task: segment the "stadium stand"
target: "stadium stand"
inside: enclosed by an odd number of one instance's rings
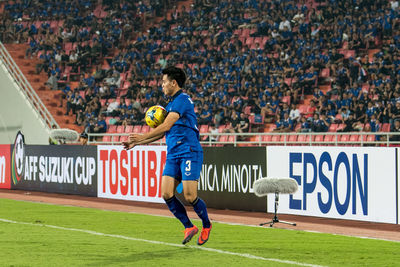
[[[165,103],[159,83],[161,69],[167,65],[176,65],[184,68],[189,77],[186,89],[194,101],[198,115],[212,113],[212,118],[206,124],[216,124],[222,132],[232,121],[232,113],[237,113],[239,119],[233,123],[242,123],[240,113],[244,113],[250,124],[249,131],[270,132],[277,128],[275,119],[296,109],[319,131],[333,132],[345,129],[344,125],[352,120],[371,127],[363,127],[364,131],[390,131],[394,121],[400,116],[400,66],[399,53],[400,37],[398,8],[385,1],[332,1],[215,1],[197,0],[193,1],[145,1],[134,3],[123,1],[104,1],[102,5],[94,1],[42,1],[22,2],[6,1],[1,3],[3,32],[1,38],[20,67],[61,126],[92,132],[101,114],[107,114],[106,123],[131,127],[130,131],[143,124],[143,114],[148,106]],[[291,124],[293,131],[300,129],[297,117]],[[328,127],[320,127],[324,120],[320,114],[325,114]],[[307,136],[298,136],[298,142],[308,142]],[[64,115],[68,106],[74,115]],[[332,138],[328,135],[317,140],[324,141]],[[208,127],[201,125],[200,129],[203,133]],[[114,131],[114,127],[108,127],[108,132]],[[295,104],[294,108],[287,108],[291,103]],[[275,136],[271,142],[281,140]]]

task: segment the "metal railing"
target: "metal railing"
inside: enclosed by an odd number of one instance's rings
[[[224,146],[228,145],[233,146],[255,146],[278,145],[286,146],[288,145],[315,146],[321,145],[324,146],[328,145],[337,146],[400,146],[400,133],[390,132],[379,132],[375,133],[371,132],[353,132],[339,133],[335,132],[317,133],[312,132],[308,133],[295,133],[245,133],[241,134],[237,133],[224,133],[212,134],[208,133],[199,135],[201,140],[202,140],[207,136],[213,136],[213,138],[208,138],[208,141],[201,141],[201,144],[205,146]],[[89,144],[106,145],[117,145],[121,144],[120,138],[127,139],[130,133],[107,133],[105,134],[89,134]],[[162,139],[151,143],[158,145],[165,145],[164,139]],[[399,141],[393,141],[393,136],[398,136]],[[342,136],[349,136],[346,140]],[[109,137],[107,141],[105,137]]]
[[[51,114],[43,103],[40,98],[30,84],[9,53],[1,41],[0,44],[0,59],[6,68],[13,79],[25,96],[46,126],[50,129],[54,124],[58,129],[59,126]]]

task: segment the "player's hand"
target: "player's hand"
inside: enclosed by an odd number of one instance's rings
[[[124,149],[128,150],[133,148],[137,145],[135,143],[128,141],[124,142],[122,142],[122,143],[124,147]]]
[[[134,134],[130,134],[129,139],[130,142],[133,143],[137,143],[144,140],[144,135],[142,134],[132,133]]]

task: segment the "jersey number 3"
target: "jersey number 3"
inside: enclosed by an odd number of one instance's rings
[[[191,161],[189,160],[187,160],[185,164],[186,164],[185,171],[191,171]]]

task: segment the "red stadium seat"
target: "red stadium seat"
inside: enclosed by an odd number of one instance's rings
[[[140,133],[141,131],[142,126],[140,125],[135,125],[133,128],[133,133]]]
[[[236,140],[236,136],[232,135],[231,135],[229,136],[228,137],[228,142],[234,143]]]
[[[291,135],[289,136],[289,140],[287,141],[292,142],[296,142],[298,137],[298,135],[296,134]]]
[[[220,135],[219,141],[222,142],[228,142],[228,135],[222,135],[221,137]]]
[[[298,143],[304,144],[306,143],[308,144],[310,140],[310,135],[300,134],[302,135],[299,135],[297,139]]]
[[[349,138],[350,142],[359,142],[360,140],[360,135],[356,135],[352,134],[351,136],[350,134],[350,140]]]
[[[325,135],[324,138],[324,142],[329,145],[329,143],[333,142],[334,140],[335,142],[335,136],[333,135]]]
[[[346,134],[344,134],[340,136],[340,141],[343,142],[348,142],[350,139],[350,135]]]
[[[368,135],[366,141],[369,142],[374,142],[376,140],[376,136],[374,135]]]
[[[116,133],[117,131],[117,126],[115,125],[110,125],[108,128],[107,132],[110,133]]]
[[[129,125],[125,127],[125,133],[132,133],[133,131],[133,126],[131,125]]]
[[[332,123],[329,128],[328,131],[329,132],[336,132],[337,128],[339,125],[340,124]]]
[[[121,136],[119,141],[121,142],[125,142],[128,141],[129,137],[128,135],[125,135]]]
[[[323,135],[314,135],[314,142],[322,143],[324,141],[324,137],[326,136]]]
[[[209,132],[209,126],[205,124],[203,125],[201,125],[199,130],[200,134],[205,134]],[[208,135],[203,135],[205,136],[202,136],[201,140],[203,141],[207,139]]]
[[[150,127],[148,125],[144,125],[141,130],[143,132],[141,133],[146,133],[150,131]]]
[[[227,128],[227,125],[220,125],[218,128],[218,132],[221,133]]]
[[[271,141],[276,143],[277,142],[281,141],[280,140],[280,135],[273,135]]]
[[[103,140],[101,141],[106,142],[111,142],[111,136],[103,136]]]
[[[384,123],[382,126],[381,132],[390,132],[390,123]]]
[[[118,126],[117,127],[117,133],[123,133],[124,131],[124,126],[120,125]]]
[[[120,136],[118,135],[114,135],[116,136],[112,136],[112,141],[115,143],[119,143],[120,142],[119,138],[120,140]]]
[[[262,142],[271,142],[272,138],[272,135],[263,135],[262,138]]]

